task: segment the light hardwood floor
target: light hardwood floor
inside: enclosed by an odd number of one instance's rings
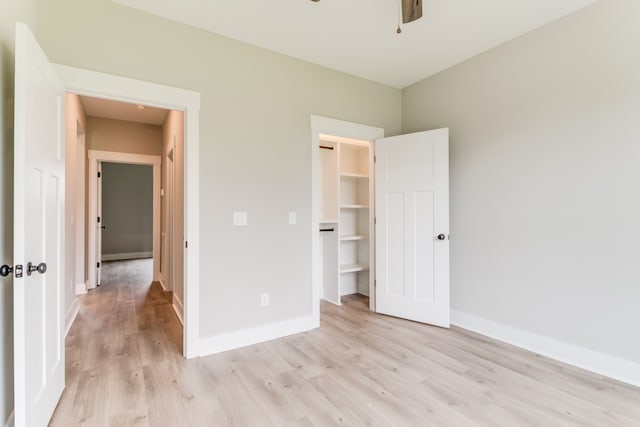
[[[104,264],[104,285],[80,299],[81,311],[67,338],[67,386],[50,425],[57,426],[326,426],[335,425],[358,426],[640,426],[640,390],[457,328],[447,330],[369,313],[366,298],[356,296],[344,298],[342,308],[323,302],[321,329],[208,357],[186,360],[181,357],[182,329],[170,305],[170,295],[163,292],[158,284],[150,285],[151,264],[147,261],[129,261]]]

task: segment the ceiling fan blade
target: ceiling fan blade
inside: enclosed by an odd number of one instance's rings
[[[422,0],[402,0],[402,15],[403,23],[409,23],[414,21],[422,17]]]

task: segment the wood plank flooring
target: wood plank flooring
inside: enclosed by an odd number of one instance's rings
[[[104,285],[80,298],[81,311],[67,338],[67,386],[50,425],[60,426],[446,426],[640,426],[640,390],[458,328],[446,330],[370,313],[366,298],[357,295],[344,298],[342,308],[323,302],[321,329],[200,359],[186,360],[181,356],[182,328],[172,310],[170,297],[157,283],[151,284],[151,263],[147,260],[104,263]]]

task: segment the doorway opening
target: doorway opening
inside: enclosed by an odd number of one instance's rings
[[[173,309],[178,319],[171,329],[182,328],[184,320],[184,234],[184,114],[179,111],[163,109],[75,94],[67,94],[67,121],[76,121],[83,130],[82,140],[79,136],[74,147],[66,147],[76,153],[75,158],[68,159],[68,171],[67,190],[78,209],[74,216],[83,219],[85,239],[81,241],[80,232],[72,241],[76,243],[74,261],[76,270],[82,267],[86,269],[81,286],[76,286],[76,293],[85,293],[105,284],[114,289],[100,291],[90,299],[99,301],[99,295],[105,295],[106,301],[118,301],[118,310],[128,311],[131,300],[109,298],[121,292],[139,300],[137,306],[146,307],[151,299]],[[182,332],[179,338],[179,351],[183,353]],[[165,337],[174,341],[173,334]],[[131,312],[131,317],[141,314]]]
[[[170,110],[182,114],[183,128],[181,134],[184,145],[183,169],[184,182],[180,188],[184,189],[183,211],[178,210],[178,215],[183,215],[184,232],[182,238],[184,242],[184,266],[182,275],[184,295],[182,302],[184,306],[183,313],[184,322],[183,355],[187,358],[200,357],[199,312],[199,214],[199,125],[200,93],[192,91],[68,66],[58,64],[54,66],[56,72],[61,79],[67,91],[76,96],[87,96]]]

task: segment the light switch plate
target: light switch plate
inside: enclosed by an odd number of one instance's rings
[[[291,211],[288,215],[290,225],[295,225],[297,222],[297,215],[295,211]]]
[[[247,226],[248,222],[247,217],[247,212],[235,211],[233,214],[233,225],[236,226]]]

